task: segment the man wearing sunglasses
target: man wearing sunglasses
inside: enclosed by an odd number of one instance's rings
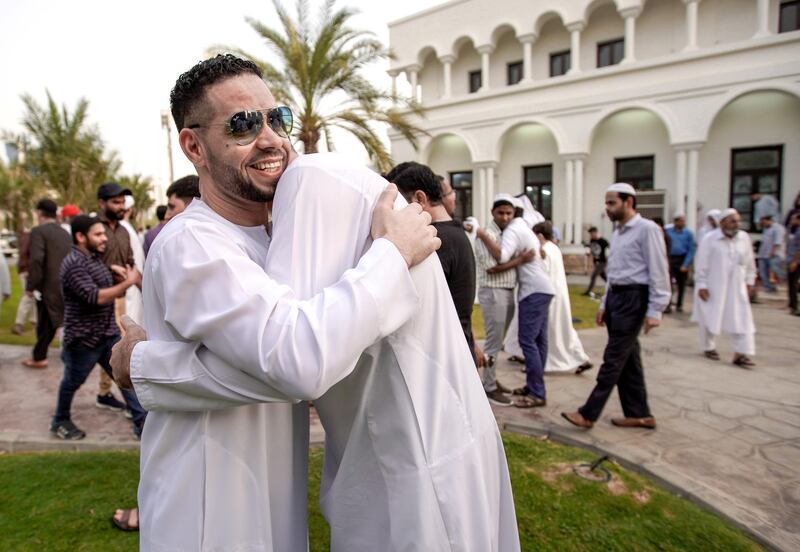
[[[376,203],[370,230],[375,242],[356,265],[335,284],[308,300],[297,301],[290,289],[271,280],[263,270],[269,239],[263,227],[279,177],[296,156],[290,144],[291,116],[286,108],[277,107],[255,64],[227,55],[201,62],[179,78],[171,94],[172,114],[178,128],[181,148],[198,171],[202,199],[195,199],[182,215],[165,227],[152,245],[145,269],[144,286],[146,341],[142,329],[127,321],[128,337],[115,351],[113,363],[119,375],[129,370],[141,400],[151,412],[142,440],[140,499],[141,550],[307,550],[306,493],[308,414],[305,404],[296,404],[296,399],[317,396],[348,375],[364,349],[401,326],[416,312],[418,296],[407,269],[428,257],[440,244],[428,216],[415,204],[395,211],[396,188],[388,186]],[[272,403],[215,410],[224,398],[267,383],[273,390]],[[214,381],[196,366],[219,359],[241,370],[227,381]],[[169,386],[174,382],[184,386],[183,392]]]

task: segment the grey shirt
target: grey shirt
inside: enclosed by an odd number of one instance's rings
[[[649,301],[646,317],[660,319],[662,312],[670,303],[671,289],[663,231],[653,222],[643,218],[638,213],[624,225],[615,229],[612,238],[606,271],[608,279],[606,290],[600,308],[605,309],[606,299],[610,287],[616,285],[640,284],[649,286]]]

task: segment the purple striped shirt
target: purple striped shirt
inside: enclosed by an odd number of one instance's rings
[[[65,308],[63,330],[63,343],[65,347],[76,342],[90,348],[96,347],[104,338],[118,336],[119,332],[115,319],[114,304],[97,305],[98,290],[114,286],[111,272],[97,255],[86,252],[74,245],[62,263],[60,273]]]

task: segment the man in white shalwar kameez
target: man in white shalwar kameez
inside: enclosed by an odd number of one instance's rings
[[[534,232],[538,234],[545,254],[543,261],[548,272],[555,291],[554,297],[549,306],[548,325],[548,354],[545,369],[545,373],[563,373],[567,372],[580,373],[593,367],[585,351],[579,337],[573,325],[569,294],[562,253],[559,247],[552,240],[552,225],[546,222],[537,224],[534,228]]]
[[[268,241],[264,223],[277,180],[295,155],[290,145],[291,111],[277,107],[256,65],[227,54],[201,62],[179,78],[170,99],[182,149],[198,171],[202,196],[168,224],[154,242],[146,263],[144,280],[145,324],[149,337],[162,343],[136,342],[131,330],[115,352],[115,372],[129,363],[138,396],[152,408],[142,437],[139,500],[142,551],[246,550],[251,551],[298,551],[307,550],[306,487],[308,415],[306,405],[293,405],[293,399],[317,397],[350,373],[364,349],[401,326],[416,312],[418,297],[407,267],[423,261],[439,244],[419,207],[391,210],[397,191],[386,190],[374,211],[371,232],[376,239],[355,268],[316,295],[303,301],[264,273]],[[217,410],[220,396],[234,395],[261,386],[261,397],[280,402]],[[196,365],[223,361],[237,368],[229,381],[211,381]],[[198,393],[194,397],[158,386],[176,380]]]
[[[142,274],[144,270],[145,256],[143,246],[138,234],[129,219],[135,204],[134,198],[129,195],[124,196],[125,202],[125,218],[119,221],[120,225],[128,232],[130,239],[130,244],[133,254],[135,268]],[[141,291],[138,286],[131,286],[127,291],[125,295],[125,312],[132,320],[138,324],[143,324],[143,300]]]
[[[715,337],[723,331],[729,334],[735,351],[733,364],[744,367],[751,367],[755,365],[751,358],[755,353],[755,331],[750,302],[755,280],[756,272],[751,241],[747,232],[739,230],[740,216],[735,209],[727,209],[721,212],[719,227],[705,236],[695,259],[695,296],[692,320],[698,322],[700,343],[705,356],[713,360],[720,360],[715,344]]]

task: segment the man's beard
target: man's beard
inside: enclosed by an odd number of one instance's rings
[[[105,215],[108,220],[113,221],[117,221],[122,220],[122,213],[118,214],[117,212],[112,210],[106,207],[105,211]]]
[[[246,200],[261,203],[265,203],[273,200],[274,194],[274,190],[261,190],[247,177],[242,175],[235,169],[218,160],[213,154],[209,154],[209,171],[215,184],[221,188],[236,196]]]
[[[734,228],[736,229],[724,229],[722,230],[725,236],[729,238],[733,238],[737,233],[738,232],[738,228]]]

